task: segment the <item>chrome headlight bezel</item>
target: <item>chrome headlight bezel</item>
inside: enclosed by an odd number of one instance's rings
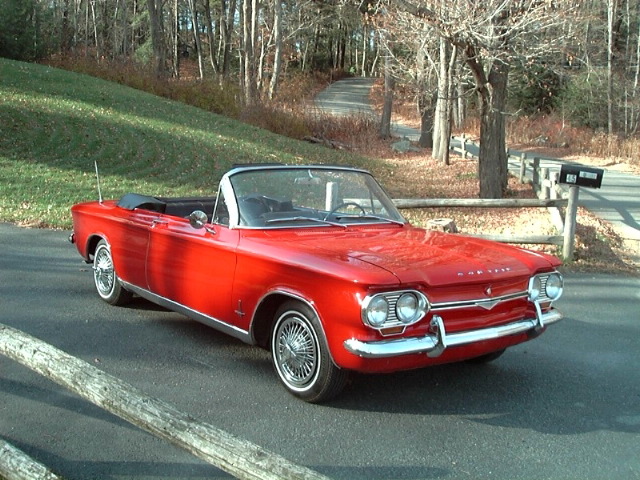
[[[383,296],[376,296],[371,298],[367,303],[367,307],[363,311],[364,318],[367,324],[375,328],[382,327],[387,320],[389,315],[389,307],[387,299]]]
[[[528,292],[530,301],[534,302],[538,300],[542,291],[542,285],[540,276],[535,276],[530,278],[528,289]]]
[[[405,325],[410,325],[421,319],[424,315],[426,311],[426,297],[419,295],[414,292],[405,292],[397,299],[395,307],[396,318]]]
[[[428,313],[430,306],[428,299],[424,294],[416,290],[404,290],[400,291],[382,292],[367,296],[362,303],[362,321],[367,326],[379,330],[400,327],[404,328],[414,324],[421,320]],[[384,310],[383,305],[386,305],[386,309],[384,321],[381,321],[381,314]]]
[[[545,291],[546,295],[552,302],[558,300],[562,296],[564,288],[564,281],[562,275],[556,272],[555,272],[549,276],[545,285]]]
[[[528,290],[529,300],[533,302],[543,303],[556,301],[562,296],[564,285],[564,281],[562,276],[558,271],[534,275],[529,282]]]

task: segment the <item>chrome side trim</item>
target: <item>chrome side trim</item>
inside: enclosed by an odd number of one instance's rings
[[[346,340],[343,345],[349,352],[365,358],[383,358],[403,355],[424,353],[431,357],[437,357],[447,348],[529,332],[533,335],[538,335],[544,326],[560,321],[563,317],[559,311],[554,309],[542,314],[539,318],[529,318],[501,326],[487,328],[447,334],[441,317],[435,314],[431,322],[431,329],[433,333],[425,336],[366,342],[353,338]]]
[[[181,314],[240,340],[246,343],[252,344],[253,340],[249,332],[197,311],[174,301],[161,296],[154,293],[121,280],[121,284],[128,290],[154,303],[164,307],[170,310]]]

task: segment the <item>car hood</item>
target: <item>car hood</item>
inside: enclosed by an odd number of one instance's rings
[[[503,244],[457,234],[450,234],[406,226],[395,228],[352,228],[336,234],[334,229],[331,236],[308,229],[279,239],[281,247],[286,245],[287,251],[295,250],[327,259],[352,258],[383,269],[395,276],[401,283],[425,283],[433,286],[494,281],[510,278],[531,275],[536,272],[558,266],[560,262],[555,257]]]

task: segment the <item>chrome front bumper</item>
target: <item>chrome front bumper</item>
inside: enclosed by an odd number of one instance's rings
[[[345,341],[344,346],[349,352],[365,358],[381,358],[412,354],[426,353],[430,357],[436,357],[442,354],[446,348],[474,343],[529,332],[533,335],[541,333],[545,326],[557,322],[563,318],[562,314],[554,309],[542,314],[538,306],[537,311],[537,318],[524,319],[516,322],[494,327],[447,334],[444,325],[443,319],[438,315],[434,315],[430,324],[431,334],[421,337],[412,337],[368,342],[364,342],[353,338]]]

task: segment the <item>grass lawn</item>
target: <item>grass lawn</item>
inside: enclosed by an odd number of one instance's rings
[[[169,196],[215,194],[219,177],[235,163],[277,162],[289,164],[326,163],[359,166],[375,170],[382,167],[382,162],[289,139],[227,118],[100,79],[43,66],[0,59],[0,221],[40,227],[67,228],[71,227],[70,206],[77,202],[97,199],[94,161],[99,165],[103,198],[115,198],[132,191],[153,195]]]
[[[477,198],[476,161],[452,157],[452,165],[444,169],[426,150],[401,156],[393,152],[388,141],[377,138],[375,127],[358,128],[358,118],[332,122],[320,119],[321,125],[334,128],[331,132],[360,155],[295,140],[193,107],[92,77],[40,65],[16,62],[0,58],[0,221],[35,227],[71,228],[70,208],[74,203],[98,199],[94,163],[99,165],[102,195],[105,199],[118,198],[129,191],[160,196],[215,195],[220,176],[236,163],[334,164],[362,167],[371,171],[395,198]],[[481,210],[477,209],[434,209],[402,212],[413,222],[420,225],[435,217],[452,217],[462,233],[527,234],[553,233],[548,214],[540,209]],[[576,255],[571,267],[597,271],[637,272],[637,268],[625,261],[619,238],[605,225],[587,212],[581,212],[576,237]],[[510,186],[513,197],[531,197],[530,187],[519,185],[512,180]],[[558,254],[556,247],[528,246]]]

